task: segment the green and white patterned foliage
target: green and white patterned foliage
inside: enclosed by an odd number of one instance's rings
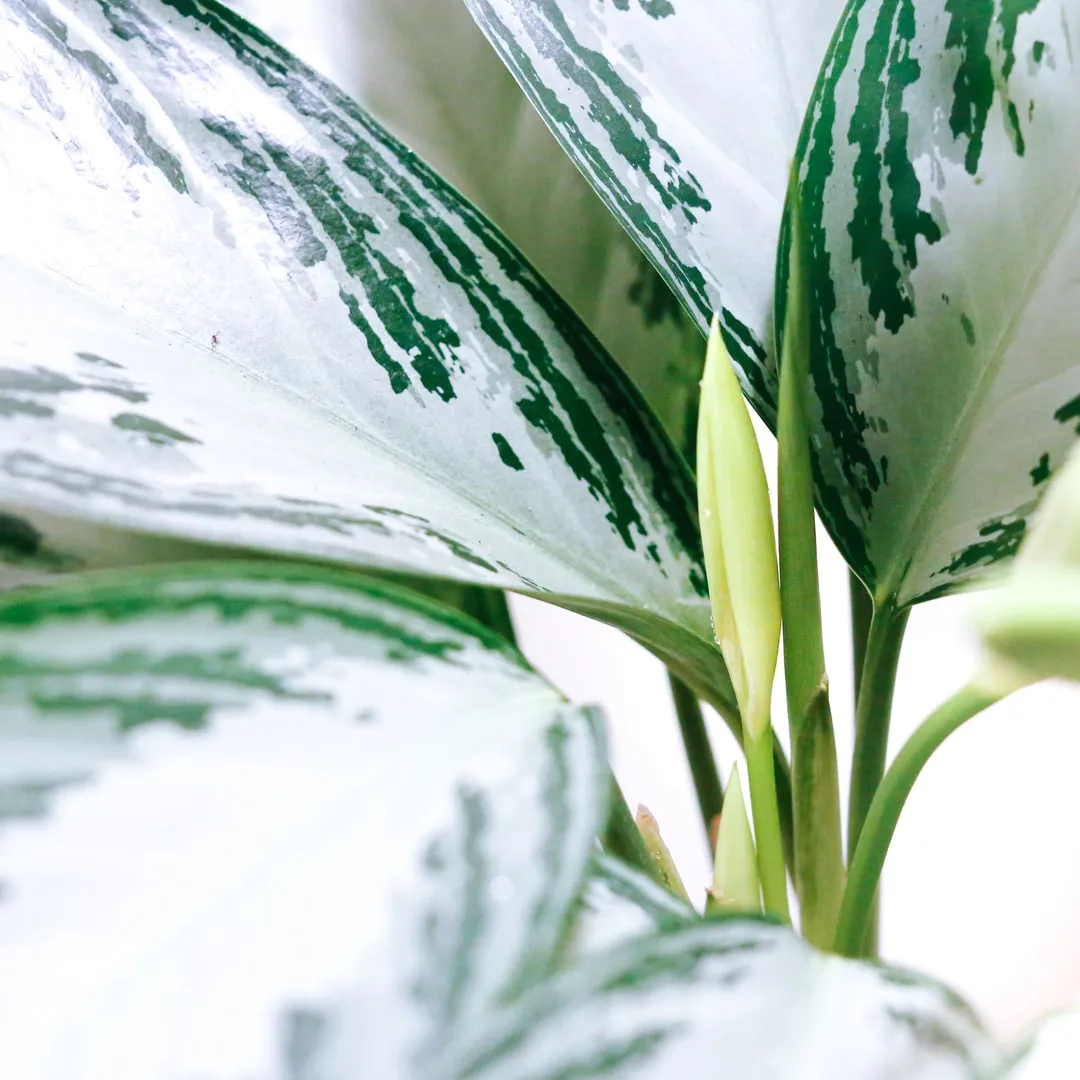
[[[775,417],[777,387],[771,325],[776,246],[789,170],[803,116],[831,31],[843,7],[842,0],[728,0],[719,4],[690,0],[465,0],[474,16],[560,142],[706,333],[714,310],[719,311],[729,351],[742,373],[744,390],[770,424]]]
[[[0,9],[0,185],[0,289],[6,305],[0,335],[0,539],[7,559],[34,572],[192,553],[176,543],[197,542],[378,566],[557,596],[618,623],[620,611],[654,647],[697,658],[698,683],[725,701],[725,679],[712,657],[690,475],[627,380],[584,327],[494,228],[355,104],[243,20],[213,2],[3,0]]]
[[[868,0],[850,5],[837,31],[806,121],[798,163],[811,252],[819,501],[826,522],[851,564],[878,593],[906,603],[946,591],[1016,549],[1041,489],[1075,438],[1080,399],[1078,275],[1080,268],[1080,7],[1074,0],[926,0]]]
[[[786,928],[744,918],[697,922],[641,936],[589,959],[531,991],[496,1015],[478,1039],[450,1043],[424,1078],[454,1076],[482,1080],[551,1080],[567,1077],[619,1076],[622,1080],[670,1080],[695,1074],[738,1080],[975,1080],[997,1065],[999,1054],[964,1004],[940,986],[907,973],[820,955]]]
[[[998,1058],[964,1004],[937,985],[899,972],[820,955],[784,927],[753,919],[704,920],[638,874],[594,852],[610,781],[598,716],[569,706],[508,647],[459,615],[397,590],[332,571],[258,564],[204,564],[81,578],[0,598],[0,1074],[26,1080],[106,1076],[113,1080],[348,1080],[358,1076],[402,1080],[618,1075],[673,1079],[714,1062],[733,1080],[815,1080],[840,1075],[867,1080],[974,1080]]]
[[[334,81],[504,231],[553,288],[585,322],[637,386],[680,448],[692,443],[696,412],[696,391],[705,352],[700,333],[653,268],[560,147],[459,0],[324,0],[300,5],[288,0],[232,0],[230,6]]]
[[[1077,302],[1080,85],[1074,43],[1080,40],[1080,7],[1075,0],[895,0],[698,4],[682,0],[467,0],[473,14],[567,149],[703,326],[717,307],[747,394],[767,422],[775,417],[775,371],[771,354],[774,257],[789,163],[796,154],[813,258],[815,433],[819,510],[844,555],[877,595],[905,604],[950,590],[1014,551],[1043,484],[1075,436],[1080,385],[1074,358],[1080,327]]]
[[[0,1074],[13,1080],[296,1078],[334,1033],[333,1011],[343,994],[366,1002],[364,1050],[349,1075],[405,1077],[439,1046],[548,973],[562,946],[590,862],[609,784],[601,727],[593,712],[572,708],[510,649],[454,613],[353,576],[259,565],[204,565],[87,580],[0,598]]]

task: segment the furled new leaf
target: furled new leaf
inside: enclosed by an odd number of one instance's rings
[[[470,10],[557,138],[706,333],[715,310],[750,400],[770,424],[775,418],[777,389],[771,327],[775,251],[789,169],[803,113],[844,0],[726,0],[721,4],[673,0],[466,0]]]
[[[8,559],[36,570],[128,560],[113,547],[118,532],[263,550],[428,574],[548,595],[626,627],[650,643],[723,709],[732,699],[711,645],[689,475],[632,388],[589,333],[496,230],[354,103],[247,23],[215,2],[0,0],[0,292],[6,299],[0,338],[0,533]],[[147,539],[136,555],[153,558],[156,545]]]
[[[863,0],[850,4],[838,28],[806,119],[797,163],[810,251],[818,500],[823,518],[849,562],[881,601],[909,603],[945,592],[1015,551],[1043,486],[1074,440],[1080,409],[1078,269],[1080,259],[1080,6],[1071,0],[924,0]]]
[[[430,1077],[468,1077],[472,1080],[540,1080],[607,1075],[664,1080],[703,1075],[723,1076],[729,1080],[813,1080],[838,1077],[867,1080],[969,1080],[998,1061],[991,1042],[964,1004],[942,987],[902,972],[821,955],[785,928],[757,920],[729,918],[699,922],[638,938],[591,958],[536,988],[503,1011],[478,1038],[459,1040],[434,1061]]]
[[[334,1006],[344,993],[362,1002],[363,1055],[356,1075],[404,1078],[430,1053],[547,974],[561,950],[603,818],[607,770],[597,718],[570,707],[511,650],[457,615],[395,590],[329,571],[240,564],[204,565],[82,580],[0,599],[0,1075],[21,1080],[169,1080],[176,1077],[299,1077],[313,1057],[342,1037]]]

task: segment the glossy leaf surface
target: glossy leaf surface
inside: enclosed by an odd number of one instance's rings
[[[325,66],[320,68],[504,230],[555,290],[575,310],[634,381],[681,449],[693,431],[695,393],[704,354],[701,335],[657,274],[555,140],[460,2],[430,3],[387,0],[325,0],[317,6],[262,0],[248,0],[231,5],[303,57],[317,55]]]
[[[124,533],[364,564],[555,596],[631,629],[694,668],[688,677],[723,703],[726,679],[713,658],[689,475],[639,398],[590,334],[497,231],[354,103],[244,21],[214,3],[3,0],[0,66],[11,75],[0,83],[0,180],[5,194],[0,239],[0,289],[7,300],[0,338],[0,501],[7,558],[33,571],[131,560],[115,541]],[[137,558],[177,555],[177,548],[139,540]]]
[[[332,572],[239,564],[204,565],[79,581],[0,600],[0,1074],[25,1080],[295,1077],[338,1036],[333,1007],[345,992],[364,1003],[362,1076],[405,1076],[429,1052],[547,974],[561,946],[591,859],[609,780],[597,716],[570,707],[513,652],[457,615],[400,592]]]
[[[1043,487],[1075,438],[1080,406],[1078,267],[1080,255],[1080,73],[1075,48],[1080,36],[1080,6],[1070,0],[996,0],[992,2],[867,0],[849,5],[837,32],[807,117],[798,163],[811,257],[813,364],[819,509],[848,561],[881,600],[905,604],[949,591],[1015,551]]]
[[[669,0],[465,0],[473,14],[556,137],[706,333],[714,310],[719,312],[727,344],[751,401],[768,422],[774,422],[777,390],[771,323],[776,245],[788,175],[802,117],[833,27],[843,8],[842,0],[737,0],[716,4]]]

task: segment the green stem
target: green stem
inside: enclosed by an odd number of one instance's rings
[[[751,799],[755,838],[764,903],[767,912],[789,921],[784,851],[776,791],[772,724],[764,723],[762,733],[755,738],[747,730],[744,745]]]
[[[892,602],[876,605],[868,636],[856,707],[855,739],[850,790],[848,849],[849,860],[854,853],[869,807],[884,773],[892,702],[900,653],[909,613],[908,609],[898,610]]]
[[[832,942],[844,885],[844,865],[842,848],[838,769],[833,725],[827,687],[823,684],[797,723],[792,724],[792,776],[795,801],[794,816],[796,851],[796,885],[800,903],[801,929],[804,937],[819,948],[828,948]]]
[[[707,838],[711,821],[722,811],[723,797],[720,777],[699,700],[692,690],[676,676],[669,672],[669,680],[683,743],[694,784]]]
[[[780,824],[783,857],[792,877],[795,878],[797,873],[796,850],[794,835],[794,802],[791,771],[782,747],[774,742],[773,748],[774,762],[774,784]]]
[[[794,829],[794,802],[792,772],[782,746],[773,741],[774,773],[773,786],[779,815],[783,854],[786,864],[794,879],[797,871]],[[747,737],[738,713],[724,707],[722,703],[703,695],[703,700],[714,707],[726,721],[732,733],[746,753]]]
[[[881,782],[885,768],[893,696],[900,653],[909,613],[908,609],[898,610],[890,600],[875,606],[867,637],[856,705],[855,735],[849,796],[848,849],[849,864],[854,854],[869,808]],[[877,954],[877,912],[874,898],[867,916],[867,953],[872,956]]]
[[[791,744],[794,842],[793,875],[800,902],[801,930],[811,943],[825,948],[832,940],[844,876],[838,771],[823,644],[809,411],[811,330],[809,258],[797,176],[791,175],[778,259],[788,258],[788,290],[777,302],[777,320],[781,328],[777,434],[778,456],[778,534],[787,711]]]
[[[873,602],[869,593],[857,575],[849,571],[849,588],[852,629],[852,646],[854,673],[854,688],[857,696],[861,680],[870,628],[873,615]]]
[[[606,852],[642,872],[664,887],[668,886],[657,863],[648,850],[613,772],[610,776],[610,791],[608,815],[601,841],[603,847]]]
[[[738,711],[729,700],[716,692],[717,680],[703,675],[711,666],[719,664],[726,682],[727,675],[719,649],[712,650],[707,664],[687,665],[684,657],[670,651],[659,649],[643,637],[635,637],[639,642],[659,657],[674,675],[684,681],[700,699],[715,709],[741,746],[745,743],[742,720]],[[794,839],[792,782],[790,768],[782,746],[774,743],[775,786],[780,817],[784,856],[793,878],[796,872]],[[577,607],[583,614],[593,614],[588,608]]]
[[[999,699],[1000,695],[993,694],[982,688],[969,685],[957,692],[926,719],[907,741],[884,777],[871,804],[851,864],[841,906],[835,941],[835,951],[844,956],[855,957],[866,954],[867,939],[873,916],[878,885],[885,858],[902,809],[920,772],[935,750],[963,723]]]
[[[791,743],[794,841],[794,879],[799,897],[802,933],[813,944],[824,947],[831,943],[844,880],[838,770],[823,644],[810,427],[807,403],[811,393],[810,364],[811,345],[808,260],[797,178],[792,175],[781,246],[782,259],[786,240],[789,263],[788,290],[783,304],[778,423],[778,534],[787,711]]]

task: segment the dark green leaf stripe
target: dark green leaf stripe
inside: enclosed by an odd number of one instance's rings
[[[267,29],[281,44],[311,61],[503,229],[558,294],[580,315],[634,382],[681,449],[695,418],[686,409],[701,376],[702,337],[678,302],[528,104],[462,3],[433,5],[365,3],[323,9],[285,5],[270,9],[258,0],[233,0],[229,7]],[[498,169],[491,168],[493,146],[499,146]]]
[[[545,768],[536,791],[495,791],[492,798],[472,789],[458,789],[457,827],[434,842],[425,854],[426,888],[430,898],[418,921],[427,928],[415,961],[422,974],[415,987],[429,1014],[429,1029],[424,1054],[432,1055],[457,1032],[484,1019],[493,1006],[507,1003],[549,973],[589,863],[596,836],[589,826],[604,810],[596,793],[604,791],[607,768],[603,755],[595,752],[603,743],[599,715],[592,714],[583,726],[579,712],[548,728]],[[513,808],[527,796],[544,810],[530,822]]]
[[[784,12],[707,5],[616,3],[597,6],[584,0],[466,0],[473,15],[561,144],[704,330],[718,310],[729,349],[741,371],[747,395],[769,424],[775,419],[776,385],[769,319],[775,245],[788,163],[796,141],[798,123],[832,25],[842,9],[841,0],[816,0]]]
[[[650,611],[657,631],[709,641],[690,476],[637,393],[581,323],[491,225],[346,96],[237,16],[213,2],[4,0],[2,135],[26,140],[27,152],[4,162],[8,222],[0,246],[0,284],[14,314],[0,334],[0,468],[3,506],[38,538],[39,561],[96,566],[126,559],[88,526],[418,572]]]
[[[547,984],[539,986],[492,1021],[484,1035],[449,1048],[431,1076],[522,1078],[536,1079],[614,1075],[665,1080],[713,1067],[728,1077],[788,1080],[812,1074],[856,1076],[870,1080],[901,1075],[917,1080],[968,1080],[998,1060],[992,1044],[965,1005],[943,988],[905,973],[822,956],[784,928],[758,919],[697,921],[665,932],[647,934],[589,958]]]
[[[529,48],[545,56],[558,55],[560,69],[586,99],[590,119],[607,130],[625,163],[639,174],[665,210],[682,217],[684,225],[693,225],[711,206],[696,176],[682,168],[678,151],[664,139],[637,92],[628,86],[605,55],[578,42],[563,12],[553,0],[530,4],[527,16],[515,11],[531,37],[521,44],[499,20],[491,3],[476,3],[472,7],[483,29],[491,36],[516,77],[533,97],[552,130],[564,137],[571,155],[587,164],[589,176],[596,178],[603,194],[638,233],[646,237],[648,247],[657,248],[662,265],[677,275],[676,286],[680,294],[688,297],[700,322],[709,315],[705,278],[699,269],[680,263],[664,231],[655,224],[646,211],[610,173],[600,148],[590,143],[574,121],[570,109],[543,84],[529,56]],[[668,170],[658,169],[653,160],[672,164]]]
[[[878,595],[905,604],[949,591],[1015,550],[1038,493],[1075,436],[1065,417],[1080,388],[1071,345],[1080,334],[1080,318],[1070,298],[1080,227],[1076,173],[1061,155],[1080,135],[1080,78],[1070,48],[1080,26],[1073,8],[1030,0],[958,1],[866,0],[850,4],[837,29],[805,121],[798,156],[813,268],[813,381],[817,402],[816,475],[822,516],[848,561]]]
[[[571,708],[504,643],[460,615],[401,590],[342,573],[261,563],[190,566],[92,577],[0,597],[0,1062],[2,1075],[38,1080],[78,1074],[163,1080],[178,1075],[295,1075],[298,1060],[346,1049],[346,1073],[393,1076],[522,994],[552,968],[573,918],[605,810],[608,777],[601,719],[594,711]],[[352,1050],[348,1009],[335,1010],[349,985],[364,1004],[361,1049]]]

